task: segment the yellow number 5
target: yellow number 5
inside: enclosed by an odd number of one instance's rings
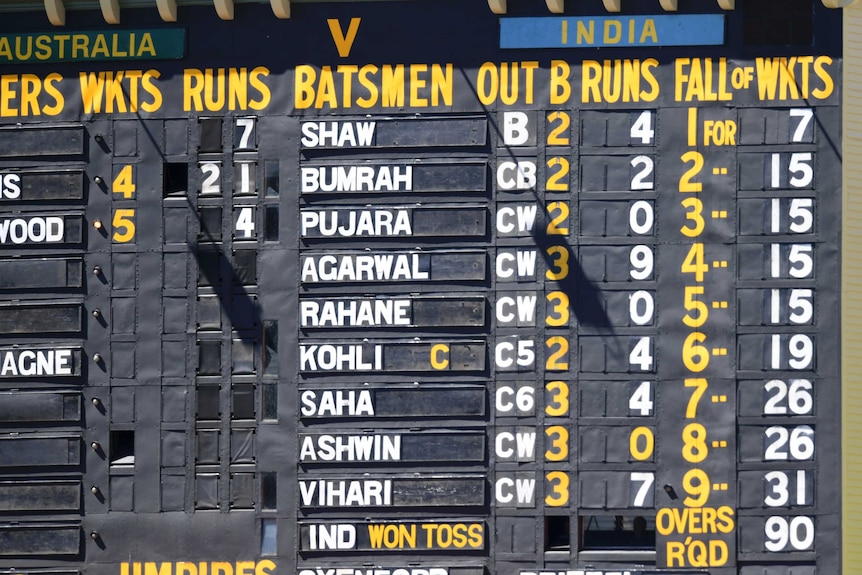
[[[116,209],[113,216],[112,225],[114,231],[111,238],[118,243],[129,243],[135,236],[135,225],[134,221],[135,213],[135,209]]]

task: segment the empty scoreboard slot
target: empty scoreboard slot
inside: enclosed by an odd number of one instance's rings
[[[57,511],[78,511],[81,506],[81,484],[77,481],[24,481],[8,481],[0,482],[0,512],[34,512]]]
[[[279,206],[275,205],[266,205],[264,208],[264,240],[268,242],[277,242],[279,239]]]
[[[209,117],[199,119],[199,142],[198,151],[201,153],[216,153],[221,152],[223,148],[222,141],[222,118]]]
[[[0,158],[21,158],[31,156],[41,158],[48,156],[82,156],[85,151],[85,132],[83,126],[58,126],[54,127],[12,127],[0,129]]]
[[[570,528],[570,516],[546,516],[544,519],[544,551],[569,551],[571,539]]]
[[[82,288],[83,262],[81,258],[62,259],[58,258],[20,259],[12,259],[0,260],[0,290],[24,290],[29,289],[36,290],[72,288]]]
[[[81,420],[81,394],[76,392],[16,392],[0,392],[0,424],[9,423],[38,422],[76,422]]]
[[[261,351],[263,355],[263,375],[277,376],[279,364],[278,359],[278,322],[273,319],[267,319],[263,323]]]
[[[81,441],[80,437],[64,436],[56,436],[52,437],[29,435],[7,435],[0,436],[0,468],[15,467],[74,466],[79,466],[81,462]]]
[[[260,475],[260,488],[261,510],[277,510],[277,473],[273,472],[262,472]]]
[[[280,185],[279,162],[276,160],[264,161],[264,195],[271,198],[279,196],[280,190]]]
[[[39,524],[19,524],[12,526],[0,526],[0,556],[8,557],[13,556],[73,556],[80,554],[81,542],[81,528],[75,525]]]
[[[198,342],[198,367],[197,371],[198,375],[221,375],[221,340],[205,340]]]
[[[11,335],[64,333],[79,333],[83,330],[82,313],[82,305],[78,303],[61,304],[55,303],[51,304],[24,304],[0,306],[0,333]]]
[[[655,518],[641,515],[591,515],[579,517],[580,527],[581,550],[644,550],[651,551],[655,549],[656,535]]]
[[[278,421],[278,384],[270,382],[261,384],[261,417],[262,421]]]
[[[113,430],[110,432],[109,445],[109,461],[112,466],[119,465],[133,465],[135,461],[135,434],[134,430]]]

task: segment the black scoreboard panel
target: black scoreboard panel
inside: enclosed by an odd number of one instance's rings
[[[728,12],[711,2],[681,1],[675,14],[645,2],[609,14],[598,0],[567,3],[564,14],[550,14],[543,3],[509,0],[509,15],[493,15],[484,1],[437,0],[416,2],[294,3],[290,20],[277,20],[267,5],[237,4],[233,21],[221,21],[211,6],[181,6],[177,24],[163,24],[154,9],[123,9],[123,25],[106,28],[99,12],[69,11],[66,28],[47,29],[41,14],[19,14],[0,23],[0,449],[0,569],[22,574],[163,575],[658,575],[810,575],[840,572],[839,251],[841,200],[841,14],[812,1],[764,36],[761,2],[741,0]]]

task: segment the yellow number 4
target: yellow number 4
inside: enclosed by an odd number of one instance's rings
[[[126,199],[130,199],[134,194],[136,190],[132,165],[125,165],[116,176],[112,184],[112,192],[116,194],[121,194]]]

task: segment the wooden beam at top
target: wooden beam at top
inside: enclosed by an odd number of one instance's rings
[[[159,13],[163,21],[168,22],[177,22],[177,7],[176,0],[156,0]]]
[[[605,8],[608,12],[621,12],[621,0],[602,0],[603,4]]]
[[[233,0],[213,0],[216,11],[220,19],[225,20],[234,20],[234,5]]]
[[[270,4],[273,12],[276,17],[280,19],[290,19],[290,0],[270,0]]]
[[[858,3],[860,0],[822,0],[823,4],[828,8],[845,8],[850,7]]]
[[[550,12],[553,13],[560,14],[564,12],[564,6],[565,0],[546,0],[546,4]]]
[[[507,14],[507,0],[488,0],[489,7],[494,14]]]
[[[678,0],[660,0],[660,4],[663,10],[668,11],[678,11]]]
[[[99,0],[102,14],[105,21],[110,24],[120,24],[120,10],[118,0]]]
[[[65,26],[65,8],[62,0],[44,0],[44,3],[46,14],[50,23],[55,26]]]

